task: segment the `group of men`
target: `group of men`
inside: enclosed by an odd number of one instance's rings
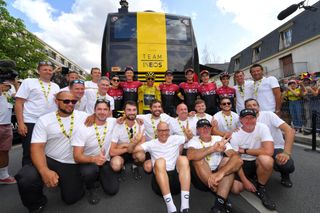
[[[186,103],[180,103],[175,107],[159,100],[147,97],[149,106],[143,110],[146,114],[138,114],[137,99],[140,82],[133,80],[134,75],[133,68],[127,67],[125,71],[126,81],[121,83],[118,75],[111,76],[111,88],[109,79],[105,77],[94,78],[90,84],[75,78],[69,82],[69,88],[60,91],[58,86],[50,81],[53,70],[51,62],[40,62],[38,66],[39,79],[25,79],[16,94],[16,112],[20,134],[23,136],[23,166],[16,176],[20,195],[23,204],[31,212],[40,212],[48,201],[43,192],[43,187],[60,187],[62,200],[68,204],[76,203],[87,191],[89,203],[96,204],[100,200],[95,190],[95,182],[99,180],[105,193],[112,196],[119,191],[118,177],[126,164],[131,163],[137,179],[141,178],[138,171],[141,165],[147,173],[152,173],[152,190],[163,197],[168,212],[178,212],[171,195],[181,193],[181,203],[180,212],[189,212],[190,183],[200,190],[216,192],[216,197],[211,212],[229,212],[231,207],[228,197],[230,192],[239,193],[245,189],[254,193],[259,197],[266,208],[273,210],[277,206],[267,194],[265,186],[272,173],[273,168],[281,173],[281,184],[287,187],[293,186],[289,176],[295,169],[291,156],[294,137],[294,130],[276,115],[279,109],[278,100],[278,90],[273,79],[263,77],[263,68],[259,65],[254,65],[250,70],[255,82],[246,82],[241,71],[234,74],[239,85],[235,86],[236,103],[242,99],[243,104],[236,108],[238,114],[231,110],[234,105],[233,96],[229,95],[227,81],[230,77],[225,74],[221,76],[223,88],[218,90],[208,80],[209,73],[205,70],[201,72],[202,88],[192,81],[194,72],[191,68],[185,71],[187,82],[180,85],[183,89],[179,97]],[[166,72],[166,82],[159,86],[162,96],[178,95],[178,88],[172,85],[173,72]],[[123,105],[124,116],[116,119],[112,117],[116,108],[120,95],[126,101]],[[211,96],[222,94],[219,101],[213,108]],[[198,96],[198,89],[203,100],[193,98]],[[85,87],[94,87],[96,82],[98,87],[89,89]],[[170,117],[171,112],[178,117]],[[92,74],[98,69],[92,69]],[[123,92],[117,91],[120,87]]]

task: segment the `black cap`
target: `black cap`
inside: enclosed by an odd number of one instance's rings
[[[10,60],[0,60],[0,70],[3,71],[15,71],[16,73],[16,65],[14,61]]]
[[[246,109],[248,108],[241,110],[240,115],[241,118],[247,116],[247,115],[251,115],[255,117],[256,117],[256,112],[252,109]]]
[[[173,75],[173,72],[169,70],[165,72],[165,76],[169,75]]]
[[[196,128],[198,128],[206,126],[212,127],[211,123],[206,119],[201,119],[197,121]]]
[[[130,71],[134,72],[134,71],[132,66],[127,66],[126,68],[125,66],[125,71],[123,72]]]
[[[193,68],[189,68],[185,70],[185,74],[187,74],[189,72],[193,72],[194,74],[194,72]]]

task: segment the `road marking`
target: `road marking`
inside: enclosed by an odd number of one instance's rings
[[[310,148],[311,150],[311,145],[312,144],[308,145],[297,143],[296,143],[292,145],[304,148]]]
[[[250,192],[246,191],[245,191],[240,194],[246,201],[260,212],[263,213],[277,213],[277,211],[271,211],[267,209],[262,205],[261,201],[257,196]]]

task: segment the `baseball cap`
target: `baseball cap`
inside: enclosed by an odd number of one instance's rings
[[[201,119],[199,120],[198,120],[196,124],[196,128],[198,128],[206,126],[212,127],[211,123],[206,119]]]
[[[0,70],[3,71],[13,71],[17,72],[16,69],[16,63],[14,61],[10,60],[0,60]]]
[[[165,72],[165,76],[168,75],[173,75],[173,72],[169,70]]]
[[[190,72],[194,73],[194,70],[191,68],[189,68],[185,70],[185,74],[188,74],[186,73]]]
[[[230,78],[230,76],[228,72],[222,72],[220,75],[220,79],[226,76],[229,78]]]
[[[209,71],[207,70],[202,70],[200,73],[200,75],[204,75],[202,74],[207,73],[209,76]]]
[[[126,65],[125,70],[124,72],[129,71],[135,72],[134,71],[132,66],[127,66]]]
[[[246,109],[248,108],[241,110],[240,115],[241,119],[242,118],[248,115],[252,115],[252,116],[256,117],[256,112],[252,109]]]

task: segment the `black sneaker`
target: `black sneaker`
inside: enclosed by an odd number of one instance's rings
[[[264,207],[270,210],[275,210],[276,206],[275,202],[270,199],[266,191],[265,187],[258,187],[257,191],[255,193],[260,199],[261,200],[263,205],[264,205]]]
[[[291,188],[293,185],[291,180],[289,174],[281,174],[281,184],[286,187],[289,188]]]
[[[189,208],[185,208],[187,209],[183,209],[181,213],[189,213]]]
[[[94,205],[98,203],[99,203],[100,199],[96,190],[97,189],[92,188],[94,189],[89,189],[88,191],[88,195],[87,199],[90,204]]]
[[[29,213],[39,213],[43,212],[45,205],[43,205],[36,208],[30,209],[29,208]]]
[[[226,211],[227,213],[231,213],[232,211],[232,205],[230,201],[228,199],[226,202]]]

